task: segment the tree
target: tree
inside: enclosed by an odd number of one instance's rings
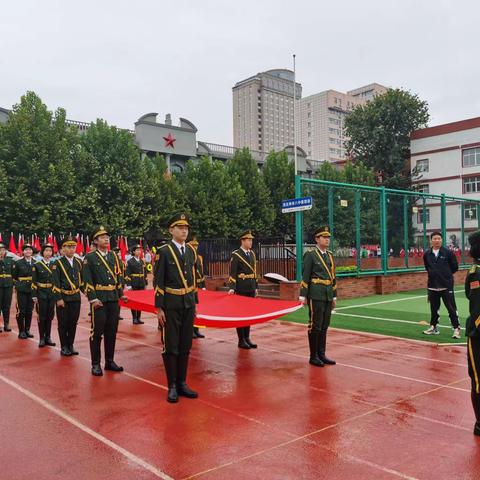
[[[78,141],[78,134],[75,129],[67,124],[65,120],[66,115],[64,109],[58,109],[53,115],[34,92],[27,92],[14,107],[6,124],[0,126],[0,163],[2,170],[0,180],[6,184],[2,191],[3,200],[0,207],[1,229],[6,230],[20,230],[26,233],[45,233],[65,225],[68,218],[73,227],[70,216],[75,203],[76,193],[76,183],[73,166],[69,156]]]
[[[281,201],[284,199],[294,198],[295,194],[294,179],[295,174],[293,163],[289,160],[286,152],[271,152],[268,156],[263,171],[263,175],[264,181],[269,191],[269,196],[273,205],[274,215],[274,219],[272,231],[275,236],[284,236],[291,239],[294,237],[295,229],[295,214],[283,214],[281,211]]]
[[[236,151],[234,157],[227,163],[227,170],[230,175],[237,177],[243,190],[246,193],[247,207],[251,213],[249,224],[243,225],[250,228],[259,235],[263,236],[268,235],[272,232],[273,223],[275,215],[271,199],[270,200],[269,193],[259,169],[248,148],[244,148]],[[238,229],[242,229],[242,225],[237,225]]]
[[[418,96],[401,89],[390,89],[385,94],[377,96],[371,101],[363,105],[357,106],[345,120],[345,132],[349,139],[346,146],[355,161],[359,160],[379,173],[379,183],[387,187],[406,189],[411,187],[410,169],[407,161],[410,155],[410,134],[413,130],[427,126],[429,118],[427,102],[420,100]]]
[[[204,238],[217,236],[230,238],[237,236],[239,231],[244,225],[248,225],[250,220],[250,214],[245,193],[236,174],[229,172],[221,161],[211,161],[208,156],[204,156],[197,162],[190,160],[187,164],[183,174],[179,176],[179,181],[191,215],[192,231]]]

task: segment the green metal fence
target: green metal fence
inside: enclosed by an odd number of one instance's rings
[[[453,250],[461,266],[465,266],[469,261],[468,233],[480,228],[480,200],[437,193],[392,189],[311,179],[295,176],[296,198],[310,196],[314,199],[312,210],[296,212],[296,279],[301,278],[303,252],[314,244],[313,232],[319,225],[329,225],[332,235],[330,248],[336,259],[338,276],[373,275],[423,270],[423,252],[430,246],[430,234],[434,231],[442,232],[444,246]]]

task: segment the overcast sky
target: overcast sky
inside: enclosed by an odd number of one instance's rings
[[[294,0],[245,0],[236,2],[215,0],[167,1],[155,0],[85,0],[80,1],[24,0],[3,2],[0,12],[0,106],[10,108],[26,90],[34,90],[50,108],[65,107],[69,118],[89,122],[99,117],[124,128],[133,128],[133,123],[143,114],[157,111],[162,122],[166,113],[171,113],[175,124],[184,116],[198,127],[197,139],[232,145],[232,87],[236,82],[260,71],[275,68],[291,68],[293,52],[297,54],[297,80],[302,83],[304,96],[328,89],[344,91],[374,82],[410,90],[429,102],[432,125],[480,116],[480,69],[479,54],[480,2],[472,0]]]

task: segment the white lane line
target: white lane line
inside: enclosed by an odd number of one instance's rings
[[[403,298],[386,300],[362,304],[352,305],[341,307],[337,307],[336,310],[342,310],[356,308],[366,307],[374,305],[386,304],[391,303],[421,298],[425,298],[428,296],[425,294],[421,294],[423,295],[419,295],[408,297]],[[454,290],[455,293],[459,293],[464,291],[461,289],[457,290]]]
[[[0,380],[7,384],[30,399],[64,420],[122,455],[132,462],[143,468],[159,478],[166,480],[175,480],[165,473],[134,454],[85,425],[74,418],[67,413],[60,409],[13,381],[1,374],[0,375]]]
[[[364,315],[356,314],[352,314],[340,312],[338,312],[334,315],[339,315],[359,318],[376,320],[392,322],[399,323],[403,323],[417,325],[417,326],[422,325],[417,322],[405,320],[388,318],[384,317],[380,317]],[[439,325],[441,324],[437,325],[439,328],[448,328],[452,329],[452,327],[448,325]]]

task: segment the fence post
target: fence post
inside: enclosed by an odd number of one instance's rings
[[[465,265],[465,256],[464,252],[465,248],[465,234],[464,230],[465,210],[465,206],[463,201],[461,204],[461,263]]]
[[[445,193],[441,194],[441,223],[442,235],[445,243],[446,241],[446,204]]]
[[[359,190],[355,190],[355,218],[356,240],[356,254],[357,274],[360,273],[361,267],[361,237],[360,233],[361,223],[361,219],[360,215],[361,209],[360,205],[361,201],[361,193]]]
[[[408,230],[409,220],[408,222],[409,208],[408,210],[409,203],[408,199],[405,195],[403,198],[403,206],[404,228],[404,263],[406,268],[408,268],[409,264],[408,246],[409,240],[409,234]]]
[[[298,210],[295,214],[296,236],[296,280],[301,282],[302,276],[303,247],[303,212]],[[299,175],[295,175],[295,197],[297,198],[301,197],[301,178]]]
[[[328,189],[328,222],[331,235],[330,249],[333,251],[334,247],[334,238],[335,234],[334,229],[334,218],[333,214],[334,206],[333,196],[334,190],[333,192],[333,187],[330,186]]]
[[[426,251],[428,247],[428,242],[426,229],[427,221],[426,214],[427,216],[426,202],[426,198],[427,197],[423,196],[422,200],[423,202],[422,211],[422,215],[423,235],[423,250]]]
[[[387,273],[388,265],[387,244],[387,222],[386,191],[385,187],[381,187],[381,195],[380,200],[381,205],[380,216],[381,238],[381,260],[383,273],[384,275]]]

